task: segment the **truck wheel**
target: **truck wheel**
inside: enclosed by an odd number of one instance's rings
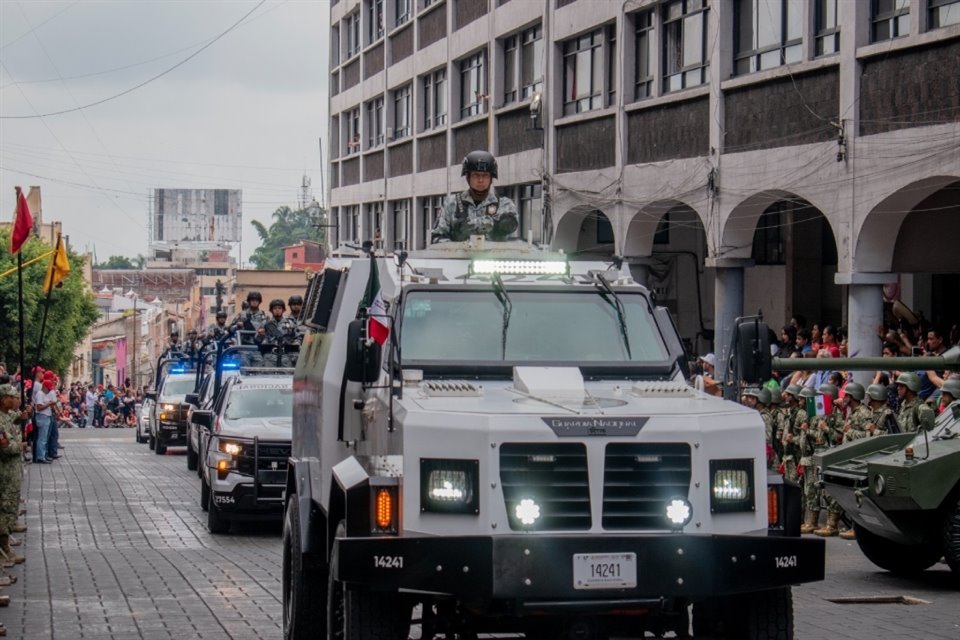
[[[763,592],[748,595],[744,599],[743,615],[741,619],[745,627],[745,634],[730,637],[742,637],[751,640],[794,640],[794,626],[792,592],[790,587],[784,587]]]
[[[151,431],[148,435],[147,440],[148,442],[148,446],[150,450],[154,450],[156,445],[156,441]]]
[[[328,638],[332,640],[405,640],[409,637],[412,608],[412,603],[400,594],[392,593],[379,593],[365,590],[347,589],[342,582],[334,579],[334,572],[329,570],[327,591],[328,601],[327,615],[328,621]],[[334,539],[330,565],[334,566],[337,561],[339,552],[339,543]],[[345,533],[345,524],[341,521],[337,529],[336,538],[342,537]]]
[[[896,543],[871,532],[860,525],[855,523],[856,540],[861,550],[868,559],[879,567],[895,574],[912,574],[922,572],[937,562],[942,554],[941,550],[938,545],[913,545]]]
[[[284,518],[282,572],[283,616],[284,640],[307,640],[322,636],[321,630],[327,626],[325,604],[327,600],[326,581],[322,571],[310,566],[301,552],[299,504],[295,495],[288,500]]]
[[[139,424],[138,424],[135,429],[135,442],[138,444],[142,443],[142,437],[141,437]]]
[[[228,532],[230,524],[228,519],[222,514],[213,497],[213,491],[211,487],[208,493],[207,528],[211,534],[224,534]]]
[[[960,579],[960,501],[954,507],[947,515],[943,532],[943,548],[945,560],[957,578]]]
[[[154,450],[156,455],[165,455],[167,446],[161,444],[159,438],[156,438]]]
[[[200,503],[201,508],[205,513],[209,508],[209,502],[210,492],[207,483],[201,474],[201,480]]]
[[[188,438],[187,449],[187,469],[191,471],[197,470],[198,462],[198,455],[193,449]]]

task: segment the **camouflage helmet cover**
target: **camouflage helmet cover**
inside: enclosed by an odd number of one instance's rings
[[[920,383],[919,376],[913,372],[903,372],[897,378],[894,384],[907,386],[905,387],[916,394],[920,389]]]
[[[880,384],[872,384],[867,387],[866,392],[867,396],[872,400],[877,401],[885,401],[887,397],[887,391],[885,386]]]
[[[851,382],[845,386],[845,395],[846,395],[860,402],[863,401],[865,394],[865,390],[861,383]]]

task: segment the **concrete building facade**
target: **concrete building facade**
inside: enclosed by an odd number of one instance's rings
[[[891,294],[947,330],[960,318],[960,264],[952,248],[960,223],[960,0],[362,0],[333,0],[330,11],[330,211],[338,223],[334,246],[382,236],[386,249],[424,247],[445,194],[464,188],[459,161],[473,148],[488,148],[499,157],[498,191],[515,198],[522,214],[520,235],[578,255],[626,257],[637,279],[647,284],[673,312],[693,352],[717,351],[721,369],[733,318],[760,309],[774,327],[801,313],[813,321],[848,326],[851,354],[879,355],[876,330]]]

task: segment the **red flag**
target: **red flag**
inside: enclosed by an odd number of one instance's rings
[[[25,197],[20,187],[15,187],[17,201],[15,218],[11,234],[11,254],[15,254],[19,252],[22,246],[28,238],[33,226],[33,219]]]

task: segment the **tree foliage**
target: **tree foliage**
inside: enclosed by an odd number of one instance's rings
[[[44,342],[40,365],[64,374],[71,363],[75,347],[82,341],[99,316],[92,293],[86,288],[82,274],[85,258],[68,251],[72,271],[59,288],[54,289],[51,295]],[[34,365],[45,298],[43,284],[49,260],[44,259],[23,268],[25,362],[27,367]],[[0,313],[5,320],[0,325],[0,358],[7,364],[8,370],[14,371],[19,362],[18,318],[18,279],[16,271],[0,279]],[[16,256],[10,254],[10,234],[8,230],[0,230],[0,273],[17,266]],[[51,250],[53,248],[32,236],[21,250],[24,262]]]
[[[272,215],[273,222],[267,227],[257,219],[251,222],[261,240],[261,245],[255,250],[250,259],[257,269],[281,269],[283,265],[283,247],[298,243],[303,240],[323,242],[324,236],[323,229],[317,227],[317,219],[311,216],[307,209],[293,210],[285,206],[277,209]]]
[[[96,264],[94,268],[101,269],[118,269],[139,270],[143,268],[146,261],[144,255],[138,254],[137,257],[131,259],[127,256],[115,255],[110,256],[106,261]]]

